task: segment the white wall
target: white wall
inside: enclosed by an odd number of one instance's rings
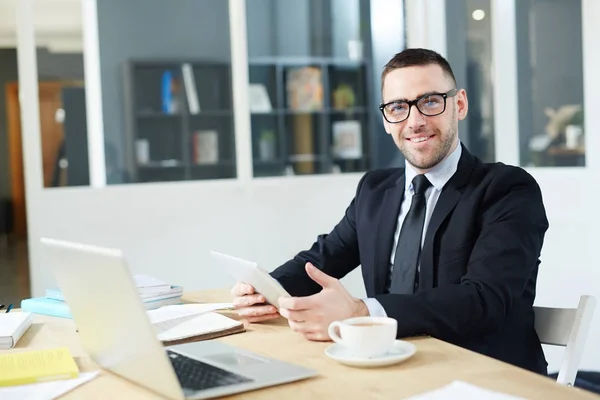
[[[48,47],[51,51],[62,52],[82,52],[82,13],[81,6],[82,0],[34,0],[34,22],[38,47]],[[17,47],[16,30],[17,23],[16,16],[17,0],[0,0],[0,47],[13,48]]]
[[[45,211],[34,223],[38,228],[39,236],[56,237],[123,249],[127,255],[132,273],[145,272],[184,286],[187,291],[227,286],[233,283],[226,275],[215,270],[208,251],[214,249],[258,261],[268,270],[274,269],[301,250],[309,247],[318,234],[329,231],[339,220],[353,196],[360,174],[347,176],[286,179],[266,179],[254,182],[247,187],[235,182],[200,182],[111,186],[102,189],[72,188],[42,190],[38,195]],[[31,271],[33,295],[39,295],[55,282],[52,275],[41,259],[30,267]],[[348,280],[349,286],[356,295],[364,295],[361,276]],[[30,237],[31,250],[37,253],[40,249],[35,237]]]

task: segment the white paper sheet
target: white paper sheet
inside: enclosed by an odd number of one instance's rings
[[[96,377],[99,371],[85,373],[80,373],[78,378],[31,384],[6,387],[0,388],[0,399],[5,400],[52,400],[66,393]]]
[[[147,311],[147,313],[151,323],[154,324],[170,320],[174,320],[195,315],[199,315],[218,310],[229,309],[233,307],[233,303],[208,303],[204,304],[188,304],[164,306],[157,309]]]
[[[469,383],[461,381],[454,381],[444,387],[408,398],[407,400],[462,400],[466,399],[489,400],[525,400],[524,398],[518,397],[481,388]]]

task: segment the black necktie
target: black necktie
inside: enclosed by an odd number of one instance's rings
[[[406,294],[414,293],[417,282],[417,268],[420,254],[423,229],[426,211],[426,206],[425,191],[431,184],[425,175],[416,175],[412,182],[414,193],[410,208],[403,223],[397,244],[389,293]]]

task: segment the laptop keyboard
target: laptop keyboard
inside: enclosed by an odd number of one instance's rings
[[[168,355],[182,388],[196,391],[240,383],[251,382],[252,380],[225,370],[188,357],[172,351],[167,350]]]

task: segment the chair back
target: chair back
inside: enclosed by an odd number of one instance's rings
[[[557,382],[561,384],[573,386],[583,353],[585,343],[591,322],[595,306],[596,301],[593,296],[585,295],[581,297],[577,308],[560,308],[534,307],[535,317],[535,328],[540,340],[543,344],[565,346],[565,354],[558,375]]]

